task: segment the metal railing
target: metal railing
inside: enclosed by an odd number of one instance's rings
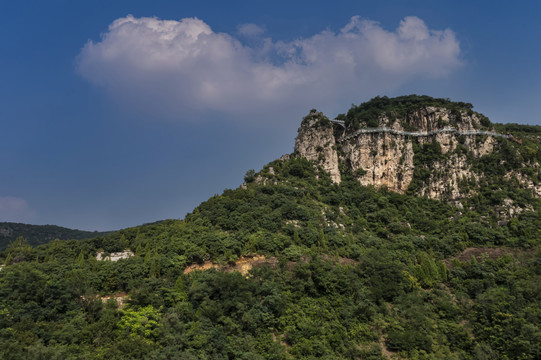
[[[381,127],[377,128],[365,128],[357,130],[353,133],[339,139],[340,142],[348,140],[361,134],[378,133],[389,133],[395,135],[418,137],[425,137],[445,133],[460,135],[484,135],[497,137],[501,137],[509,139],[511,136],[491,131],[477,130],[461,130],[451,127],[447,127],[423,132],[419,131],[420,132],[403,131],[385,127]],[[343,121],[334,119],[330,121],[345,128],[345,122]]]

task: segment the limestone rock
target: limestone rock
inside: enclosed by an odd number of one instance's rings
[[[321,113],[313,111],[302,121],[295,144],[295,153],[314,162],[328,172],[334,182],[339,183],[343,175],[340,170],[346,171],[364,185],[383,186],[395,192],[403,193],[409,190],[419,166],[424,174],[421,187],[417,182],[413,190],[418,195],[451,202],[457,204],[460,200],[475,194],[482,177],[468,159],[485,157],[495,151],[498,141],[491,135],[480,133],[482,115],[469,111],[460,112],[446,108],[424,107],[401,118],[389,118],[393,114],[381,115],[378,120],[379,128],[389,130],[373,132],[374,128],[358,129],[346,128],[340,123],[332,123]],[[432,161],[415,165],[415,153],[425,145],[435,147],[439,155]],[[541,186],[523,174],[514,172],[507,175],[508,179],[513,177],[526,188],[532,189],[535,195],[541,196]],[[467,132],[461,135],[456,131]],[[451,128],[451,132],[444,131]]]
[[[321,113],[311,112],[309,116],[303,122],[297,136],[295,144],[295,152],[308,159],[322,166],[323,169],[329,173],[333,182],[340,183],[341,179],[341,175],[338,166],[338,158],[336,148],[336,144],[333,125]]]

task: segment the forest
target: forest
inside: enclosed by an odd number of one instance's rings
[[[29,244],[34,245],[38,245],[43,244],[55,239],[69,240],[70,239],[81,239],[94,237],[107,234],[108,232],[87,231],[77,230],[67,228],[53,225],[33,225],[9,222],[0,222],[0,249],[5,249],[9,243],[13,242],[20,236],[24,237]]]
[[[529,150],[518,150],[518,144],[508,144],[509,150],[472,161],[487,175],[474,196],[460,206],[413,195],[395,193],[384,188],[364,187],[345,173],[340,184],[333,183],[328,174],[308,160],[293,155],[270,163],[257,172],[248,171],[243,186],[209,198],[181,220],[167,220],[80,240],[54,240],[46,244],[32,245],[23,236],[10,243],[0,256],[0,358],[4,359],[438,359],[541,359],[541,200],[512,179],[504,180],[502,172],[520,151],[531,159],[541,159],[538,141],[526,140]],[[428,164],[439,151],[430,144],[416,149],[417,166]],[[525,210],[504,220],[497,209],[509,198]],[[110,254],[128,250],[134,255],[115,261],[98,261],[97,253]],[[233,271],[237,263],[263,258],[246,271]],[[424,174],[417,173],[415,180],[422,183]]]

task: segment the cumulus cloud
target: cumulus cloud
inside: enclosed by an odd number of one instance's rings
[[[28,204],[24,199],[16,197],[10,196],[5,197],[0,197],[0,221],[11,222],[27,222],[32,221],[35,217],[35,212]]]
[[[215,112],[233,115],[245,115],[295,107],[334,103],[345,97],[351,102],[363,97],[377,95],[383,90],[395,89],[413,78],[443,78],[460,65],[460,45],[451,29],[432,30],[418,17],[405,17],[394,31],[385,30],[379,23],[355,16],[338,32],[326,30],[309,37],[288,41],[278,41],[261,37],[263,29],[253,23],[238,27],[239,35],[247,37],[260,37],[260,42],[247,44],[228,34],[214,32],[209,25],[197,18],[185,18],[180,21],[128,16],[114,21],[98,42],[89,41],[79,54],[78,69],[86,79],[107,89],[113,96],[127,101],[131,104],[182,115],[206,112]]]
[[[249,37],[257,37],[262,35],[265,31],[263,27],[259,26],[256,24],[248,23],[250,24],[243,24],[238,26],[237,29],[238,34],[242,36]]]

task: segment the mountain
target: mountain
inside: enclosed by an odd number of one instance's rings
[[[0,350],[1,358],[120,359],[541,359],[541,251],[541,201],[536,189],[540,162],[539,127],[492,124],[468,104],[420,96],[377,98],[350,109],[348,113],[331,120],[314,110],[301,123],[294,152],[264,166],[260,171],[248,171],[241,186],[206,200],[183,220],[170,220],[131,228],[90,239],[59,241],[33,247],[16,242],[0,254]]]
[[[349,173],[363,185],[383,186],[400,193],[406,193],[447,201],[470,199],[491,185],[533,190],[533,196],[541,196],[541,184],[538,180],[541,159],[536,156],[541,136],[541,127],[529,127],[493,125],[486,116],[473,111],[471,104],[454,102],[444,99],[435,99],[424,96],[411,95],[391,99],[384,97],[375,99],[350,109],[347,115],[339,115],[345,120],[332,122],[321,113],[314,110],[303,120],[295,145],[295,153],[315,162],[329,172],[333,181],[339,183],[343,172]],[[497,196],[503,196],[500,189]]]
[[[83,239],[98,236],[103,236],[109,232],[94,232],[70,229],[68,228],[52,225],[32,225],[19,223],[5,222],[0,222],[0,249],[5,249],[8,245],[19,237],[23,237],[27,240],[29,244],[34,246],[47,243],[55,239],[65,240],[72,239]]]

